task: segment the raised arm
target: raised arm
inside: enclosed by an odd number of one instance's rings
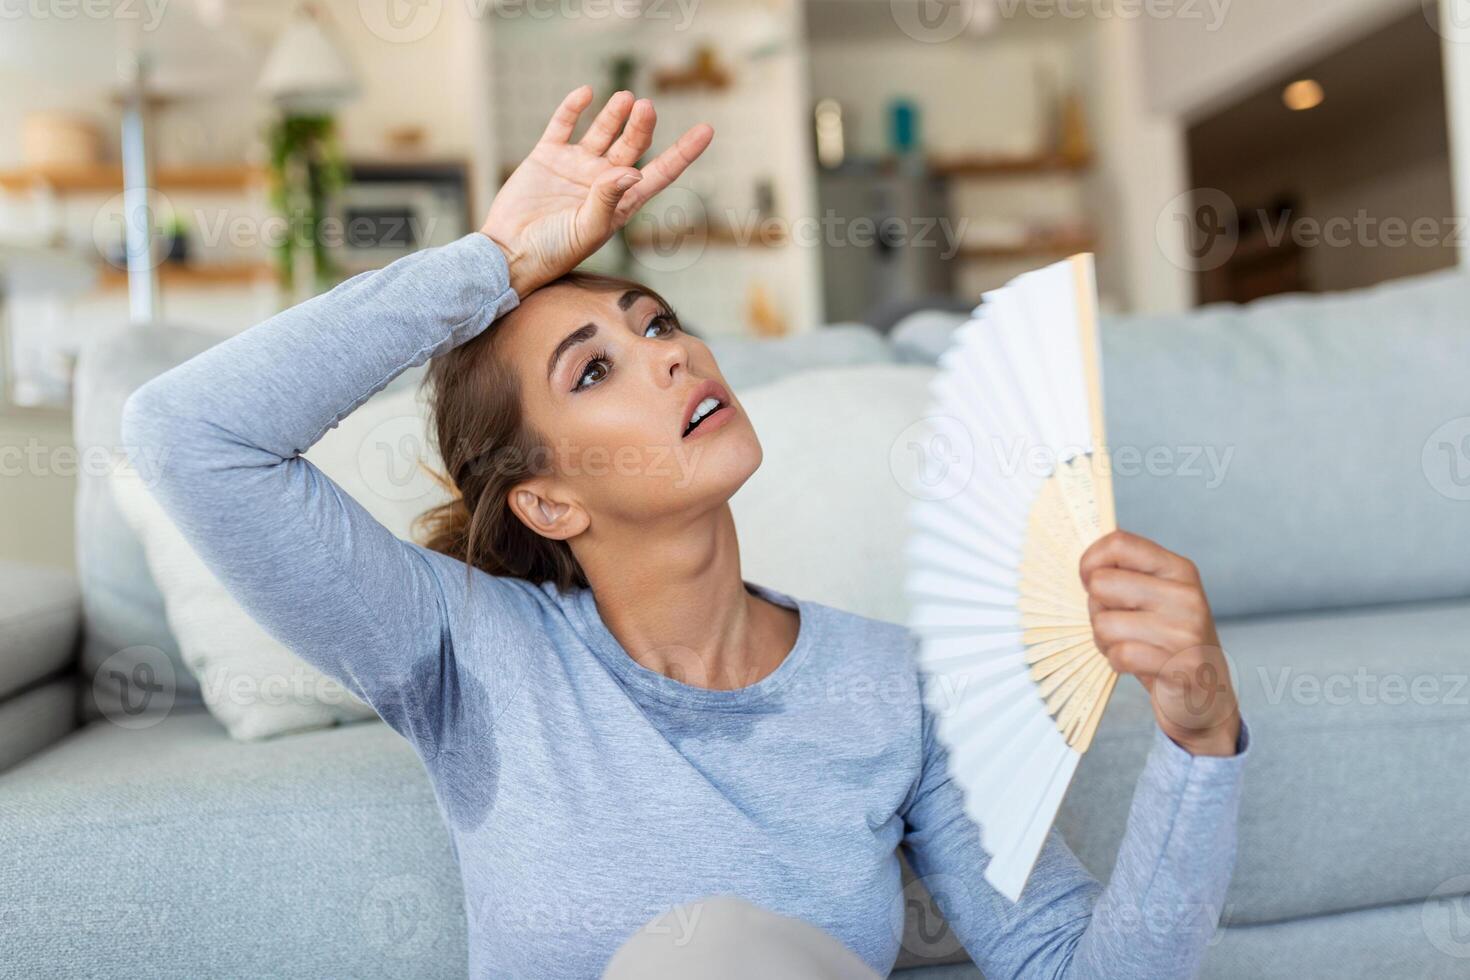
[[[396,538],[301,454],[337,423],[403,371],[471,339],[519,303],[519,298],[571,268],[602,245],[636,208],[677,176],[709,144],[709,127],[697,127],[641,171],[631,166],[652,142],[653,107],[622,92],[612,98],[577,145],[568,142],[573,126],[593,95],[586,86],[566,96],[538,145],[500,190],[483,229],[446,246],[423,250],[376,272],[365,273],[217,345],[147,383],[130,397],[124,409],[123,440],[145,481],[204,561],[253,617],[297,654],[337,679],[415,743],[432,746],[443,718],[429,707],[453,700],[444,696],[455,680],[454,608],[461,598],[441,556]],[[489,617],[514,620],[524,594],[506,583],[482,581],[474,601],[494,604]]]

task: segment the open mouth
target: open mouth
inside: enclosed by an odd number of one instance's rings
[[[711,396],[705,398],[699,402],[689,420],[683,434],[686,438],[703,423],[726,405],[718,398]]]

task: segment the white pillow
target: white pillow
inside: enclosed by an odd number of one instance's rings
[[[740,541],[743,575],[747,580],[851,612],[893,622],[904,622],[908,608],[903,592],[903,546],[907,508],[926,478],[917,465],[920,457],[912,443],[929,402],[927,388],[935,372],[928,366],[879,365],[802,371],[739,396],[756,429],[764,451],[764,463],[732,500]]]
[[[167,621],[179,644],[185,664],[199,682],[207,708],[236,740],[249,741],[376,717],[371,708],[281,645],[254,621],[207,568],[132,467],[125,462],[111,474],[112,489],[122,515],[143,543],[148,565],[164,599]],[[445,497],[436,483],[417,465],[420,460],[437,469],[440,461],[428,448],[423,410],[412,390],[377,395],[326,434],[305,456],[396,535],[408,539],[411,519]]]

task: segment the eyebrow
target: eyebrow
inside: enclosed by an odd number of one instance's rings
[[[547,376],[550,381],[561,358],[570,350],[578,345],[587,341],[596,335],[598,328],[595,323],[587,323],[566,336],[560,342],[549,357]]]
[[[588,322],[563,338],[551,354],[548,360],[547,376],[549,381],[557,366],[562,357],[573,348],[591,339],[596,335],[598,328],[596,324]],[[616,302],[620,311],[626,312],[640,297],[650,295],[646,290],[632,288],[621,294]]]

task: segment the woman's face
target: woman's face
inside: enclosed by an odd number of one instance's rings
[[[631,526],[684,517],[726,502],[761,463],[762,451],[750,421],[726,384],[707,345],[681,330],[675,317],[652,296],[636,290],[604,292],[563,284],[536,290],[497,329],[497,354],[518,376],[525,421],[545,439],[551,472],[532,481],[534,492],[582,510],[589,525],[604,519]]]

